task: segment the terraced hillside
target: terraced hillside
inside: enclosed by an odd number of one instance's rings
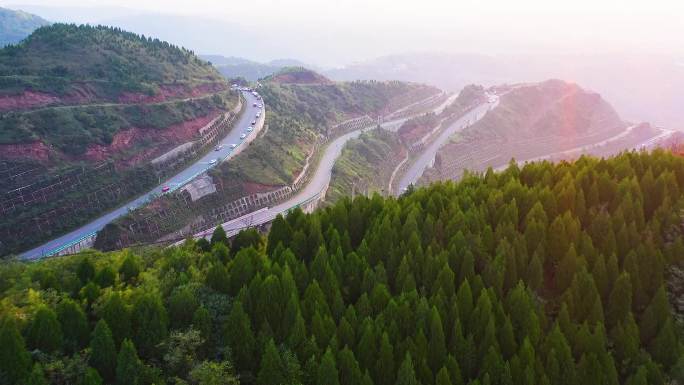
[[[657,134],[657,129],[644,124],[634,131],[630,124],[623,122],[613,108],[598,94],[582,89],[578,85],[556,80],[550,80],[542,83],[521,85],[490,90],[500,94],[500,103],[477,122],[463,130],[459,136],[441,148],[435,160],[435,167],[424,174],[424,182],[460,177],[465,169],[481,171],[490,166],[496,168],[506,165],[512,157],[521,161],[579,150],[584,151],[594,147],[603,149],[596,154],[605,155],[630,148]],[[604,145],[614,142],[607,152]]]
[[[113,28],[54,24],[37,30],[21,43],[0,49],[0,183],[0,255],[15,251],[68,230],[155,185],[160,179],[210,146],[218,131],[235,112],[239,96],[232,91],[214,68],[188,50],[160,41]],[[184,150],[176,160],[151,163],[155,159],[181,146]],[[28,236],[36,226],[41,230],[38,236]]]
[[[375,192],[383,194],[387,192],[390,179],[397,165],[401,163],[408,151],[403,144],[401,139],[396,133],[379,128],[363,133],[358,139],[349,140],[341,155],[337,160],[333,169],[330,186],[326,194],[326,201],[334,202],[346,196],[358,194],[369,195]]]
[[[341,123],[354,118],[377,116],[439,93],[437,89],[421,85],[397,82],[332,82],[308,70],[291,68],[263,81],[258,91],[263,98],[266,109],[266,125],[258,137],[235,158],[212,169],[209,175],[209,183],[215,187],[215,192],[195,199],[183,193],[169,195],[152,205],[132,213],[107,227],[99,234],[96,246],[106,249],[118,248],[133,243],[177,238],[214,226],[219,223],[279,202],[289,197],[304,185],[316,166],[323,149],[329,140],[350,131],[349,125]]]

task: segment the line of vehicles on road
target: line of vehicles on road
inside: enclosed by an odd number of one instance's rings
[[[258,111],[255,115],[254,119],[251,123],[240,136],[240,140],[244,140],[250,133],[254,131],[254,127],[257,121],[261,115],[261,111]],[[222,159],[216,158],[211,160],[207,163],[211,166],[215,165]],[[170,186],[166,185],[162,187],[161,193],[164,194],[170,191]],[[218,152],[223,148],[223,144],[219,144],[215,147],[214,151]],[[228,145],[231,150],[235,149],[239,144],[232,143]],[[254,103],[253,106],[262,109],[263,105],[260,103]],[[260,100],[262,98],[254,91],[251,93]]]

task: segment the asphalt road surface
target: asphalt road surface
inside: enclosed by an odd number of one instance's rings
[[[261,103],[250,92],[243,92],[245,107],[237,123],[229,133],[220,141],[221,147],[219,151],[211,151],[183,170],[146,193],[116,209],[105,214],[83,226],[37,247],[20,254],[21,259],[36,259],[53,253],[59,248],[77,241],[104,228],[104,226],[132,210],[141,206],[162,193],[162,189],[167,185],[171,192],[181,187],[203,172],[215,166],[220,162],[230,159],[242,143],[249,139],[249,135],[246,139],[240,139],[240,134],[256,135],[255,131],[247,134],[246,130],[255,118],[256,113],[263,109],[252,107],[254,103]],[[236,149],[231,149],[230,143],[238,145]],[[260,119],[265,119],[265,114],[262,112]],[[214,164],[209,163],[214,159],[218,161]]]
[[[244,228],[256,226],[270,222],[279,214],[284,214],[295,206],[317,199],[330,183],[332,170],[346,143],[351,139],[356,138],[365,130],[372,128],[352,131],[335,139],[327,145],[314,173],[306,186],[292,197],[284,202],[275,206],[261,209],[224,223],[222,225],[228,236],[232,236]],[[411,117],[384,122],[380,126],[387,130],[395,131],[406,121]],[[449,104],[454,101],[455,95],[431,111],[439,114]],[[195,238],[210,237],[216,227],[212,227],[194,235]],[[184,242],[180,240],[177,244]]]
[[[478,106],[453,123],[441,132],[437,138],[432,142],[428,146],[410,166],[406,172],[402,175],[395,193],[396,195],[400,195],[410,184],[415,184],[422,175],[425,169],[432,164],[437,152],[442,145],[448,141],[451,136],[467,127],[483,117],[487,111],[498,104],[498,98],[494,97],[492,101]]]

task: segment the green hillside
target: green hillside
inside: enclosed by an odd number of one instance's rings
[[[202,82],[221,82],[221,77],[211,65],[195,56],[192,52],[157,39],[148,38],[112,27],[63,24],[54,24],[36,30],[19,45],[7,47],[0,51],[0,88],[4,94],[17,93],[26,90],[40,91],[63,96],[68,95],[82,88],[84,83],[91,87],[89,91],[102,99],[114,99],[124,91],[155,93],[159,84],[192,84]]]
[[[187,50],[159,40],[136,35],[116,28],[54,24],[37,30],[21,43],[0,49],[0,196],[0,255],[16,252],[74,228],[151,188],[195,157],[209,150],[210,145],[196,148],[179,163],[152,165],[152,160],[181,145],[197,144],[201,129],[235,108],[239,98],[213,67]],[[36,227],[42,229],[30,237],[24,235],[35,232]]]
[[[167,195],[158,201],[116,221],[98,234],[98,248],[115,249],[117,245],[144,242],[152,242],[195,221],[213,224],[220,219],[215,214],[222,207],[240,198],[253,193],[273,190],[293,183],[303,170],[309,156],[310,172],[316,168],[315,162],[324,150],[324,143],[341,134],[333,129],[334,125],[346,119],[366,114],[375,115],[392,108],[392,104],[398,100],[405,104],[428,97],[439,90],[428,86],[397,82],[360,82],[321,84],[283,84],[269,81],[264,83],[258,90],[265,103],[265,126],[258,136],[234,158],[215,167],[209,173],[217,187],[217,192],[205,196],[194,202],[189,202],[177,194]],[[154,230],[147,230],[150,223],[154,223]]]
[[[307,216],[298,210],[275,220],[266,239],[251,229],[229,242],[220,231],[209,241],[189,242],[178,248],[82,254],[28,264],[15,262],[0,265],[0,312],[1,372],[8,383],[95,384],[259,384],[345,385],[626,384],[674,385],[684,380],[682,328],[668,299],[679,296],[668,270],[684,263],[684,246],[680,213],[684,205],[684,159],[665,153],[628,153],[606,160],[583,158],[574,163],[537,163],[509,167],[504,173],[466,176],[460,183],[445,183],[414,191],[399,199],[368,198],[346,199]]]
[[[8,9],[0,7],[0,47],[3,47],[9,44],[13,44],[17,43],[25,38],[38,28],[49,24],[49,22],[38,16],[21,11]]]
[[[266,103],[268,131],[263,138],[255,142],[236,159],[221,166],[221,175],[227,180],[244,180],[269,185],[289,184],[304,165],[304,161],[318,137],[329,137],[327,129],[337,123],[350,117],[366,115],[376,116],[389,109],[394,99],[408,95],[415,101],[438,92],[434,87],[400,82],[345,82],[333,83],[312,71],[291,68],[273,76],[276,81],[267,81],[259,91]],[[289,82],[293,79],[306,79],[306,84],[294,84]],[[310,84],[309,79],[319,81],[324,78],[323,83]],[[276,79],[287,79],[286,83],[281,83]]]
[[[329,187],[325,198],[327,202],[334,202],[352,194],[363,194],[367,195],[377,192],[383,195],[388,193],[388,186],[392,173],[407,155],[407,151],[397,133],[378,128],[365,132],[356,139],[350,140],[344,147],[340,156],[336,161],[333,168]]]

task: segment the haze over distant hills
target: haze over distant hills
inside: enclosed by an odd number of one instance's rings
[[[204,59],[210,61],[219,71],[223,75],[228,78],[233,78],[242,77],[249,81],[257,80],[273,74],[286,67],[305,67],[315,69],[315,68],[295,59],[278,59],[263,63],[239,57],[228,57],[220,55],[199,55]]]
[[[0,47],[19,42],[40,26],[49,25],[48,21],[38,16],[22,11],[9,9],[0,7]]]
[[[620,54],[586,55],[511,55],[450,54],[416,53],[387,56],[327,71],[325,75],[337,80],[364,79],[392,79],[423,82],[455,91],[470,83],[493,85],[504,83],[535,82],[551,78],[571,80],[602,94],[604,98],[610,101],[625,119],[636,121],[647,121],[677,129],[684,129],[684,113],[681,108],[684,103],[684,67],[680,57],[661,55],[624,55]]]

